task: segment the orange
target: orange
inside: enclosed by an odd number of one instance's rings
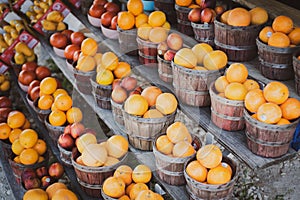
[[[20,158],[21,157],[17,156],[12,160],[15,162],[21,164],[20,159]]]
[[[293,29],[288,35],[288,36],[290,40],[291,44],[298,45],[300,44],[300,27],[297,27]]]
[[[195,160],[191,162],[187,165],[186,170],[187,173],[190,177],[199,182],[204,182],[206,180],[207,174],[207,169],[203,166],[196,160]]]
[[[262,90],[258,89],[253,89],[246,94],[244,102],[247,110],[253,113],[256,113],[259,106],[266,102],[265,98],[264,98]]]
[[[232,175],[232,169],[230,165],[225,162],[220,162],[222,163],[218,166],[222,165],[221,166],[228,170],[231,175]]]
[[[42,156],[39,156],[37,163],[38,162],[39,163],[45,160],[46,159]]]
[[[202,165],[207,168],[213,168],[217,166],[221,163],[222,157],[222,153],[219,147],[215,145],[211,144],[201,147],[197,152],[196,157],[196,158],[200,163]]]
[[[19,128],[23,126],[26,120],[25,116],[22,112],[18,111],[14,110],[16,111],[11,111],[8,115],[7,119],[7,123],[9,127],[14,129],[15,128]]]
[[[50,200],[51,198],[52,200],[52,197],[56,191],[58,191],[60,189],[67,189],[67,187],[64,183],[60,182],[56,182],[50,185],[46,188],[46,192],[48,195]]]
[[[85,149],[87,145],[91,144],[95,144],[97,143],[97,139],[95,135],[90,133],[88,133],[81,135],[77,140],[76,145],[78,149],[79,152],[82,153],[84,149]],[[101,143],[100,146],[102,146]]]
[[[176,97],[171,93],[162,93],[156,98],[156,102],[155,106],[157,110],[159,110],[162,114],[166,115],[174,113],[177,109],[178,102],[177,101]]]
[[[224,93],[226,87],[229,83],[226,78],[225,76],[221,76],[217,78],[214,84],[215,88],[217,91],[217,92],[222,93]]]
[[[24,149],[24,148],[20,143],[19,139],[16,139],[12,144],[12,152],[16,155],[20,155],[21,153]]]
[[[147,100],[148,104],[150,107],[154,105],[155,105],[157,97],[161,94],[162,94],[162,93],[161,89],[155,86],[151,86],[147,87],[142,91],[141,96],[142,96]]]
[[[199,5],[195,4],[192,3],[192,4],[187,7],[189,8],[201,8]]]
[[[191,4],[192,4],[193,1],[191,0],[175,0],[175,2],[177,5],[187,7]]]
[[[63,126],[65,124],[66,120],[66,115],[63,111],[57,110],[53,111],[49,114],[49,121],[51,125],[56,126]]]
[[[46,110],[50,109],[54,100],[52,95],[48,94],[45,94],[41,96],[40,97],[38,101],[38,107],[42,110]]]
[[[133,185],[130,191],[129,195],[130,199],[136,199],[136,198],[140,192],[144,190],[148,190],[149,189],[147,185],[144,183],[137,183]]]
[[[166,131],[167,136],[170,141],[175,144],[181,141],[187,141],[188,143],[192,143],[192,139],[191,135],[188,130],[184,123],[178,121],[176,122],[175,122],[168,127]]]
[[[238,101],[244,100],[247,93],[248,92],[246,88],[243,84],[237,82],[233,82],[226,86],[224,93],[225,93],[225,97],[231,100],[240,100]]]
[[[47,77],[43,79],[40,83],[40,92],[44,94],[48,94],[50,95],[56,91],[57,87],[57,82],[55,78],[51,77]]]
[[[251,15],[249,11],[243,8],[239,7],[238,7],[231,10],[228,15],[227,21],[228,25],[235,26],[246,26],[250,25],[251,21]]]
[[[289,37],[285,34],[281,32],[276,32],[274,33],[270,36],[268,41],[268,45],[276,47],[283,48],[288,47],[290,45],[290,41]]]
[[[30,165],[34,164],[38,161],[39,157],[39,155],[36,150],[35,150],[31,148],[27,148],[29,149],[25,149],[21,152],[20,157],[20,162],[25,165]]]
[[[118,198],[124,195],[125,193],[125,184],[123,180],[123,179],[116,177],[110,177],[106,179],[103,184],[103,192],[110,197],[114,198]]]
[[[171,28],[171,27],[170,23],[166,21],[162,26],[162,28],[163,28],[168,32]]]
[[[134,28],[135,24],[135,19],[134,15],[130,12],[124,11],[122,11],[118,13],[117,23],[120,28],[124,30],[128,30]]]
[[[60,89],[56,89],[56,91],[52,94],[54,99],[60,94],[68,94],[68,93],[65,89],[59,88]]]
[[[287,86],[284,84],[278,81],[273,81],[269,83],[264,87],[263,92],[265,99],[269,102],[275,103],[277,104],[281,104],[287,100],[289,95],[289,91]]]
[[[191,144],[192,143],[190,143],[186,141],[181,141],[177,143],[176,143],[173,148],[172,153],[174,157],[181,157],[181,158],[190,156],[194,154],[195,152],[195,150]]]
[[[98,71],[96,75],[96,82],[101,85],[111,85],[113,83],[114,79],[114,77],[113,72],[107,69],[102,69]]]
[[[130,199],[128,195],[124,195],[122,196],[117,200],[130,200]]]
[[[125,111],[129,114],[141,116],[148,110],[148,103],[146,99],[142,96],[138,94],[135,94],[131,95],[126,99],[124,107]]]
[[[158,137],[155,144],[156,144],[156,147],[158,151],[162,153],[167,155],[171,154],[173,149],[174,145],[168,138],[167,135],[163,135],[159,137]]]
[[[79,110],[81,109],[77,107],[73,107],[69,109],[66,113],[66,117],[69,124],[72,124],[76,122],[80,122],[83,118],[83,115],[81,110]]]
[[[155,27],[151,29],[149,33],[149,40],[154,43],[160,43],[166,40],[168,36],[166,29],[161,27]]]
[[[142,190],[142,191],[138,193],[137,198],[136,196],[135,200],[160,200],[163,199],[161,200],[165,199],[160,195],[159,194],[152,191],[153,190],[147,189],[149,190]]]
[[[29,120],[27,119],[25,119],[25,121],[23,125],[21,125],[23,126],[19,128],[22,129],[22,130],[30,128],[31,125]]]
[[[111,52],[107,52],[102,55],[101,63],[101,67],[105,69],[111,70],[111,71],[116,69],[117,68],[119,64],[119,60],[115,53]]]
[[[127,186],[125,192],[127,196],[128,194],[128,197],[132,188],[136,183],[132,182],[131,184]]]
[[[64,199],[71,200],[78,200],[78,199],[75,193],[68,189],[60,189],[56,191],[52,197],[52,199],[50,200],[60,200]]]
[[[259,38],[262,42],[267,43],[268,43],[268,41],[271,36],[274,32],[274,31],[271,26],[265,26],[260,32],[259,34]]]
[[[104,164],[102,165],[105,166],[111,166],[117,164],[119,161],[119,159],[112,157],[108,156]]]
[[[231,11],[232,10],[228,10],[226,11],[221,15],[220,20],[222,23],[227,24],[228,16]]]
[[[257,115],[256,113],[255,113],[251,115],[252,118],[258,120]]]
[[[82,152],[82,160],[83,162],[86,166],[97,167],[101,166],[106,162],[107,158],[107,152],[105,148],[99,144],[89,144],[87,145],[86,145]]]
[[[77,64],[76,69],[83,72],[87,72],[91,71],[95,69],[96,63],[95,59],[91,56],[85,55],[81,56],[80,56],[77,62]]]
[[[203,59],[206,54],[214,50],[213,49],[210,44],[204,43],[200,43],[193,46],[192,50],[196,56],[197,58],[197,64],[199,65],[203,65]]]
[[[67,94],[62,94],[58,95],[55,99],[54,104],[55,104],[55,108],[56,108],[62,111],[66,111],[70,109],[72,106],[73,102],[71,97]]]
[[[38,139],[38,135],[36,131],[32,129],[26,129],[22,131],[19,136],[19,140],[21,145],[25,148],[31,148],[37,143]]]
[[[290,124],[290,121],[284,118],[282,118],[275,124],[278,125],[285,125]]]
[[[9,140],[12,144],[16,139],[18,139],[20,134],[22,131],[22,129],[12,129],[9,135]],[[1,131],[2,129],[3,128],[0,129]]]
[[[226,66],[227,64],[228,58],[226,54],[222,51],[218,50],[214,50],[206,54],[203,59],[203,63],[204,67],[208,69],[209,70],[217,70],[222,68]]]
[[[246,66],[244,64],[240,63],[232,63],[227,69],[225,75],[226,78],[229,83],[236,82],[241,83],[245,82],[248,76],[248,70]]]
[[[39,155],[43,155],[47,150],[47,146],[45,141],[41,139],[38,139],[36,143],[32,148],[36,150],[37,151]]]
[[[121,178],[127,186],[131,184],[132,182],[132,173],[133,171],[131,167],[127,165],[120,165],[115,171],[113,175],[115,177]]]
[[[137,165],[134,169],[132,173],[132,180],[136,183],[147,183],[151,180],[152,174],[151,170],[148,166],[141,164],[139,165]]]
[[[148,23],[145,23],[143,24],[138,27],[137,33],[138,37],[144,40],[148,40],[149,38],[150,30],[151,32],[152,28]]]
[[[289,34],[293,29],[294,24],[293,23],[292,19],[289,17],[283,15],[279,15],[281,16],[278,16],[273,20],[272,27],[275,32],[281,32],[285,34]]]
[[[48,200],[48,196],[46,192],[43,190],[39,188],[37,188],[33,189],[27,190],[23,196],[23,200]]]
[[[89,56],[93,56],[97,53],[98,49],[98,45],[96,41],[92,38],[87,38],[83,40],[81,44],[81,52],[85,55]]]
[[[281,111],[282,109],[282,114],[283,118],[288,119],[286,120],[290,120],[297,119],[300,115],[300,101],[298,99],[294,98],[288,98],[284,103],[280,105]]]
[[[273,124],[278,122],[281,118],[282,116],[282,112],[280,108],[277,104],[271,103],[264,103],[258,108],[257,113],[257,117],[259,121],[264,122],[269,124]]]
[[[193,67],[197,66],[197,57],[193,51],[192,50],[192,49],[187,48],[183,48],[176,52],[176,53],[174,57],[174,63],[181,66],[188,68],[195,68]]]
[[[114,77],[118,79],[128,76],[131,74],[131,69],[130,65],[126,62],[119,62],[117,67],[113,70]]]
[[[96,64],[97,68],[99,66],[101,66],[102,56],[104,54],[100,53],[96,53],[95,56],[92,57],[95,59]]]
[[[213,185],[220,184],[224,184],[230,181],[231,179],[231,174],[229,170],[221,165],[218,166],[209,170],[207,176],[207,183],[210,184],[215,184]]]
[[[154,11],[152,12],[151,12],[148,18],[148,24],[153,27],[159,27],[163,26],[166,21],[166,16],[164,12],[160,11]]]
[[[251,14],[251,24],[258,25],[266,23],[268,20],[268,14],[266,10],[260,7],[256,7],[252,9],[248,12]]]
[[[260,87],[260,86],[257,81],[256,81],[252,79],[246,79],[246,81],[242,84],[246,87],[247,91],[249,91],[255,89],[259,89]]]
[[[148,15],[144,14],[146,13],[143,13],[139,14],[137,17],[136,15],[135,22],[135,27],[138,28],[143,24],[147,23],[148,21]]]
[[[116,158],[120,158],[126,154],[128,150],[129,144],[126,138],[120,135],[112,135],[106,142],[106,148],[108,152],[108,155]]]
[[[143,118],[160,118],[164,117],[164,115],[156,109],[149,109],[148,112],[147,110],[143,116]]]
[[[127,3],[127,10],[133,14],[135,16],[137,16],[142,13],[144,8],[143,5],[142,1],[140,0],[129,0]]]
[[[10,126],[6,123],[0,123],[0,139],[3,140],[8,139],[10,134],[11,130]]]

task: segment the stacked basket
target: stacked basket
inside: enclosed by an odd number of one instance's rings
[[[300,95],[300,61],[299,57],[300,53],[298,52],[296,52],[293,57],[293,67],[295,75],[295,89],[297,94]]]

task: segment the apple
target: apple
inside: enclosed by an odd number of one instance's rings
[[[112,84],[112,90],[114,90],[117,85],[120,85],[121,81],[121,79],[114,79],[113,83]]]
[[[72,150],[72,149],[75,145],[74,138],[70,135],[72,134],[66,134],[64,133],[60,135],[58,139],[58,144],[63,148],[67,150]]]
[[[127,92],[124,88],[119,85],[115,87],[111,94],[111,97],[113,101],[119,104],[122,104],[127,98]]]
[[[194,8],[189,12],[188,16],[188,20],[192,22],[197,23],[201,21],[201,17],[200,12],[201,14],[201,8]]]
[[[160,55],[164,55],[164,54],[168,49],[169,48],[166,42],[165,41],[160,43],[159,43],[157,47],[158,52],[156,52]]]
[[[225,9],[223,6],[219,5],[220,6],[216,6],[214,9],[214,10],[218,16],[219,16],[224,13]]]
[[[40,85],[40,81],[38,80],[33,80],[29,85],[27,93],[30,94],[32,89],[35,87]]]
[[[10,107],[11,108],[12,107],[12,103],[10,99],[9,98],[5,96],[1,96],[0,99],[0,108],[6,108]]]
[[[56,179],[60,179],[64,173],[64,169],[62,165],[62,164],[59,163],[59,162],[55,162],[51,164],[48,169],[48,172],[51,177]]]
[[[128,77],[123,78],[121,81],[120,86],[124,88],[125,90],[130,91],[134,89],[135,87],[136,89],[137,83],[137,82],[136,78],[128,76]]]
[[[214,8],[216,5],[216,0],[201,0],[201,2],[197,4],[202,8],[200,9],[210,8]]]
[[[12,110],[11,108],[0,108],[0,123],[5,122],[6,124],[8,115]]]
[[[25,179],[23,183],[24,183],[24,186],[26,190],[28,190],[36,188],[40,188],[41,184],[41,182],[39,178],[35,177],[36,178],[29,178]]]
[[[172,33],[168,35],[167,40],[167,44],[169,48],[176,51],[182,48],[183,44],[183,40],[181,36],[179,34],[175,33]]]
[[[73,138],[75,139],[81,135],[82,135],[83,131],[84,131],[85,127],[82,123],[78,122],[76,122],[72,124],[70,128],[70,131]]]
[[[36,86],[34,87],[33,87],[29,94],[29,96],[32,101],[34,101],[39,98],[40,92],[40,86]]]
[[[69,124],[65,127],[64,132],[64,134],[71,134],[71,125],[73,124]]]
[[[143,89],[139,86],[138,85],[135,89],[130,92],[129,96],[135,94],[141,94]]]
[[[41,179],[41,187],[45,189],[54,182],[53,181],[53,180],[50,176],[46,175],[47,176],[43,176]]]
[[[36,169],[36,173],[38,178],[42,178],[44,176],[48,175],[48,170],[45,166],[41,166],[43,167],[40,167]]]
[[[168,50],[164,55],[164,60],[170,61],[173,60],[174,56],[175,56],[176,52],[172,50]]]
[[[201,13],[201,23],[208,23],[212,22],[212,21],[214,17],[212,10],[213,9],[207,8],[206,8],[202,10]]]

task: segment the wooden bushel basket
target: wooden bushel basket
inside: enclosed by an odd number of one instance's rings
[[[128,136],[129,142],[133,147],[142,150],[148,151],[152,151],[152,143],[156,136],[166,131],[167,127],[174,122],[176,113],[176,111],[171,114],[165,116],[161,118],[144,118],[128,114],[125,110],[123,114],[125,124],[125,128]]]
[[[85,94],[91,94],[92,90],[92,87],[90,81],[91,77],[95,75],[96,73],[96,71],[84,72],[82,72],[74,68],[73,70],[75,79],[76,79],[76,84],[79,91]]]
[[[295,75],[295,89],[296,93],[300,96],[300,60],[297,58],[300,54],[299,50],[298,52],[296,52],[293,56],[293,67]]]
[[[176,11],[174,5],[175,7],[175,1],[173,0],[154,0],[154,4],[155,10],[159,10],[164,12],[166,14],[167,20],[172,26],[176,24],[177,20],[176,15]]]
[[[171,66],[172,64],[173,76],[173,85],[175,92],[176,96],[184,103],[188,105],[202,107],[210,105],[210,97],[208,89],[209,85],[213,82],[220,76],[221,72],[218,70],[206,70],[208,71],[200,70],[196,70],[190,69],[180,66],[176,64],[172,61]]]
[[[0,140],[0,146],[1,144],[3,154],[5,159],[7,159],[11,157],[12,157],[13,154],[11,146],[12,146],[9,140],[7,139],[5,140]]]
[[[221,199],[223,200],[232,198],[229,196],[232,194],[235,182],[237,181],[239,174],[239,164],[228,157],[223,156],[222,161],[223,162],[227,163],[231,167],[232,171],[232,175],[231,179],[228,183],[219,185],[215,185],[203,183],[197,181],[190,177],[185,170],[184,171],[184,176],[186,180],[187,184],[186,188],[189,195],[190,195],[190,199],[195,200],[217,200]],[[195,156],[185,163],[184,168],[185,169],[186,169],[187,165],[192,161],[195,160]]]
[[[289,145],[292,139],[298,123],[299,119],[296,120],[286,125],[279,125],[267,124],[259,121],[251,117],[247,110],[244,108],[244,116],[246,123],[246,132],[248,148],[254,153],[261,156],[266,157],[279,157],[287,153],[288,149],[289,149]]]
[[[138,46],[136,38],[137,38],[137,29],[125,30],[123,30],[117,26],[117,30],[119,34],[118,40],[119,42],[121,52],[130,55],[138,55]]]
[[[212,46],[214,46],[214,24],[212,23],[202,23],[204,24],[195,23],[191,22],[191,25],[193,29],[194,33],[194,38],[199,42],[206,43]]]
[[[111,109],[111,104],[110,99],[112,91],[112,85],[101,85],[96,82],[95,83],[96,77],[96,75],[93,75],[90,80],[90,81],[92,88],[92,93],[98,106],[101,108],[106,109]]]
[[[60,152],[60,156],[61,160],[65,166],[70,167],[72,167],[72,162],[71,158],[72,154],[72,151],[67,150],[62,147],[58,144],[57,145],[57,146]]]
[[[119,126],[120,124],[120,128],[124,129],[125,127],[124,128],[125,122],[124,124],[123,109],[123,104],[119,104],[115,102],[111,99],[111,104],[113,117],[115,121]]]
[[[245,124],[244,113],[243,115],[244,107],[244,101],[230,100],[226,98],[222,97],[217,94],[214,86],[214,82],[210,85],[209,94],[210,92],[211,102],[211,119],[214,124],[218,127],[224,130],[231,131],[236,131],[241,130],[244,128]]]
[[[45,120],[51,112],[51,109],[43,110],[41,110],[38,106],[38,102],[39,98],[37,98],[33,103],[33,109],[37,114],[39,119],[43,124]]]
[[[143,40],[138,37],[137,36],[136,40],[138,44],[138,49],[139,49],[138,53],[139,57],[139,60],[141,64],[148,64],[157,63],[157,47],[158,43],[155,43],[148,41]]]
[[[163,56],[157,55],[158,65],[158,74],[160,79],[165,82],[170,83],[173,81],[173,74],[172,70],[171,61],[165,60],[161,57]]]
[[[194,155],[188,157],[180,158],[172,157],[164,154],[158,151],[156,147],[156,142],[157,138],[162,135],[158,135],[153,142],[153,152],[155,157],[156,165],[157,170],[156,171],[160,179],[167,183],[171,185],[182,185],[186,184],[186,181],[184,177],[184,166],[185,162],[191,159]],[[200,140],[197,136],[193,136],[193,140],[192,144],[194,147],[196,151],[202,146]]]
[[[177,27],[178,31],[185,34],[189,36],[194,36],[193,27],[192,29],[191,23],[188,19],[188,15],[192,8],[185,7],[179,6],[175,3],[175,8],[177,19]]]
[[[77,179],[81,186],[87,194],[94,197],[98,197],[101,193],[101,186],[105,180],[107,178],[113,175],[114,172],[116,168],[123,164],[125,160],[127,157],[127,152],[122,158],[118,159],[120,160],[117,164],[110,166],[94,167],[84,166],[79,164],[75,161],[80,154],[77,150],[72,152],[72,164],[74,168]]]
[[[263,26],[264,25],[253,25],[244,27],[238,26],[233,26],[227,25],[215,19],[214,22],[214,33],[215,37],[214,41],[216,49],[224,51],[228,55],[228,60],[233,61],[247,61],[251,60],[257,56],[257,47],[255,41],[259,33]]]
[[[293,53],[300,48],[299,46],[293,47],[283,48],[273,47],[266,44],[262,42],[257,38],[256,41],[258,49],[259,58],[260,64],[259,68],[262,75],[270,79],[275,80],[288,80],[293,78],[294,76],[293,61]]]
[[[47,117],[44,122],[47,129],[50,137],[54,143],[57,143],[59,136],[64,133],[65,126],[54,126],[49,123],[49,118]]]

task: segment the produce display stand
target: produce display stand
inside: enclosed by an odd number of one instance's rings
[[[294,156],[297,152],[290,148],[287,154],[279,158],[265,158],[255,155],[247,148],[246,137],[244,131],[238,131],[234,132],[224,131],[218,128],[211,122],[210,115],[210,107],[196,108],[179,103],[180,110],[197,123],[206,131],[210,132],[220,144],[253,170],[263,169],[282,162]],[[88,22],[87,17],[83,15],[79,9],[77,9],[67,1],[63,1],[69,8],[78,21],[75,23],[84,28],[87,34],[91,34],[93,38],[99,42],[99,47],[103,50],[113,51],[118,56],[120,60],[128,62],[133,68],[133,72],[137,75],[143,77],[152,83],[160,87],[164,90],[168,90],[173,92],[173,88],[171,84],[161,81],[158,76],[157,69],[144,66],[140,64],[138,57],[125,55],[120,52],[118,41],[114,40],[106,39],[99,28],[95,28]],[[86,102],[111,130],[115,134],[120,134],[127,137],[123,130],[116,124],[111,111],[99,108],[92,95],[83,94],[78,89],[73,75],[66,65],[65,59],[58,57],[53,50],[46,38],[39,34],[33,33],[40,41],[43,47],[42,50],[48,52],[50,56],[63,73],[66,79],[68,79]],[[273,1],[267,1],[261,2],[258,0],[251,0],[247,1],[241,0],[233,0],[236,2],[249,7],[249,8],[257,6],[265,7],[269,12],[271,17],[281,14],[288,13],[296,13],[291,17],[299,27],[300,20],[299,11],[291,11],[289,7],[278,7],[275,9],[277,2]],[[56,144],[47,135],[47,131],[44,125],[38,119],[36,114],[29,105],[26,99],[26,94],[16,85],[21,97],[37,125],[39,130],[45,139],[55,157],[60,161],[59,151]],[[140,151],[130,147],[129,162],[144,163],[149,165],[151,169],[155,169],[155,159],[152,152],[148,152]],[[157,173],[153,171],[155,179],[163,189],[168,192],[169,196],[173,199],[187,200],[189,197],[184,186],[171,186],[159,180]],[[100,199],[87,196],[81,188],[77,181],[74,169],[65,167],[65,172],[71,183],[72,190],[77,193],[80,199]],[[17,184],[10,169],[8,162],[3,162],[3,166],[16,199],[22,199],[23,194],[20,189],[21,186]],[[244,63],[248,68],[250,76],[265,83],[271,82],[270,80],[263,77],[255,67],[258,66],[258,58]],[[282,82],[288,86],[292,97],[300,98],[295,93],[294,80]],[[189,38],[185,38],[185,42],[189,44],[195,44],[195,41]],[[12,74],[12,81],[17,82],[17,77]],[[288,11],[283,11],[288,8]]]

